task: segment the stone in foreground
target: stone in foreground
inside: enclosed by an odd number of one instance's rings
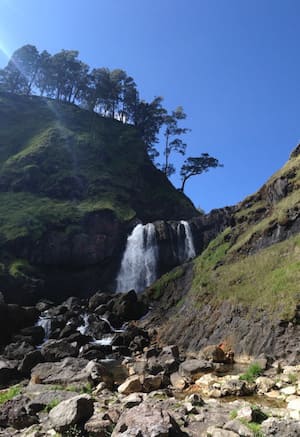
[[[52,425],[55,430],[59,432],[63,432],[68,429],[69,426],[85,423],[93,414],[94,407],[92,398],[88,395],[80,395],[72,398],[68,400],[62,402],[51,410],[49,414],[49,418]]]

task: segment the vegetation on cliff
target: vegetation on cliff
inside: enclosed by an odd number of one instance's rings
[[[106,228],[112,223],[126,223],[136,217],[146,222],[162,219],[184,219],[198,214],[188,198],[174,188],[168,180],[152,163],[146,154],[146,147],[133,127],[112,119],[106,119],[94,113],[80,109],[73,104],[57,102],[46,98],[0,93],[0,227],[1,263],[6,267],[0,271],[10,272],[9,265],[16,259],[37,258],[29,263],[43,264],[50,245],[42,249],[42,255],[34,255],[47,235],[61,233],[65,240],[60,245],[60,259],[66,251],[67,238],[71,239],[71,255],[65,257],[65,262],[72,266],[72,257],[76,251],[82,254],[82,264],[95,264],[95,260],[89,262],[87,258],[94,248],[87,249],[86,253],[76,242],[76,236],[81,235],[81,241],[89,232],[91,241],[95,240],[95,244],[105,244],[108,252],[112,249],[116,250],[118,243],[104,243],[115,230],[102,231],[96,223],[106,213]],[[119,242],[124,237],[118,235]],[[50,264],[55,264],[55,260],[51,260]]]

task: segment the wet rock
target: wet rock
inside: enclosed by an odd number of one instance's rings
[[[43,357],[45,361],[51,362],[58,361],[64,358],[69,357],[74,357],[78,355],[79,349],[77,342],[70,343],[66,340],[62,339],[63,340],[49,340],[42,346],[41,351]]]
[[[125,382],[118,387],[118,392],[121,394],[129,395],[129,394],[142,391],[142,384],[139,376],[138,375],[134,375],[129,377],[124,381]]]
[[[147,312],[147,308],[142,302],[138,301],[137,295],[133,289],[127,293],[121,294],[115,301],[113,307],[112,312],[116,315],[122,320],[126,321],[137,320],[143,316]]]
[[[160,437],[171,436],[178,437],[187,435],[181,431],[178,425],[172,417],[164,410],[158,407],[153,407],[144,402],[138,406],[132,408],[124,412],[121,416],[112,434],[112,437],[123,436],[130,437],[143,436]]]
[[[92,312],[98,307],[103,304],[106,304],[113,296],[109,294],[105,293],[98,291],[100,292],[95,293],[89,300],[88,306],[90,311]]]
[[[24,342],[20,343],[12,343],[6,346],[3,353],[6,358],[10,360],[18,360],[23,359],[25,355],[26,355],[30,352],[34,351],[35,349],[33,346],[28,343]]]
[[[213,370],[214,368],[213,364],[209,362],[201,360],[193,359],[189,359],[180,364],[179,369],[179,374],[184,377],[188,378],[194,381],[198,379],[202,374]]]
[[[17,336],[14,336],[12,340],[13,340],[18,337],[24,337],[30,339],[29,343],[33,345],[37,345],[41,344],[44,338],[45,334],[44,329],[40,326],[30,326],[32,327],[27,327],[22,329]]]
[[[0,427],[5,427],[12,426],[13,428],[20,429],[28,427],[34,424],[38,423],[38,417],[34,414],[29,414],[28,410],[28,406],[30,399],[25,396],[20,395],[2,405],[0,409]]]
[[[51,410],[49,414],[49,418],[52,425],[55,430],[59,432],[63,432],[67,430],[69,426],[85,423],[93,414],[94,409],[93,405],[93,401],[91,397],[87,395],[80,395],[67,400],[63,401]]]

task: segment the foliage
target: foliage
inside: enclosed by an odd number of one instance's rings
[[[289,373],[288,375],[288,379],[291,384],[295,384],[298,380],[298,378],[297,374],[293,373]]]
[[[60,401],[56,399],[54,399],[46,405],[44,409],[45,412],[48,413],[55,407],[60,403]]]
[[[236,418],[238,414],[237,409],[235,409],[231,411],[230,414],[230,419],[232,420]]]
[[[4,403],[9,400],[13,399],[15,397],[20,394],[21,390],[21,388],[19,385],[15,385],[6,390],[2,391],[0,391],[0,405]]]
[[[185,119],[186,115],[181,106],[174,111],[173,110],[171,114],[167,114],[164,119],[164,127],[165,125],[164,134],[165,141],[164,150],[164,156],[165,158],[164,163],[162,166],[162,170],[168,177],[175,173],[175,167],[170,162],[170,156],[172,152],[176,152],[182,155],[185,155],[186,145],[180,137],[182,135],[187,133],[190,129],[179,127],[178,122]]]
[[[262,370],[261,366],[257,363],[252,363],[244,374],[240,375],[239,379],[242,380],[252,383],[254,382],[256,378],[260,376],[262,372]]]
[[[212,157],[207,153],[202,153],[201,157],[190,157],[185,160],[181,168],[180,174],[182,178],[182,182],[181,191],[184,191],[185,184],[187,180],[193,176],[202,174],[202,173],[206,172],[211,168],[222,167],[223,165],[219,163],[218,159]]]
[[[165,289],[171,285],[173,283],[184,275],[185,271],[183,267],[179,266],[164,275],[153,284],[150,289],[149,294],[152,300],[158,300],[163,294]]]

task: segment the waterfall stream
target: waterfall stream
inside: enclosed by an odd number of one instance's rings
[[[117,292],[124,292],[133,289],[137,292],[141,291],[151,284],[156,280],[157,276],[158,244],[157,246],[155,226],[151,223],[145,224],[147,225],[138,224],[133,230],[131,234],[128,238],[119,273],[117,277]]]
[[[179,262],[184,262],[188,261],[196,256],[195,248],[194,245],[193,238],[190,226],[188,222],[182,220],[178,225],[177,229],[178,239],[178,256]],[[182,233],[182,229],[183,227],[183,231]]]

